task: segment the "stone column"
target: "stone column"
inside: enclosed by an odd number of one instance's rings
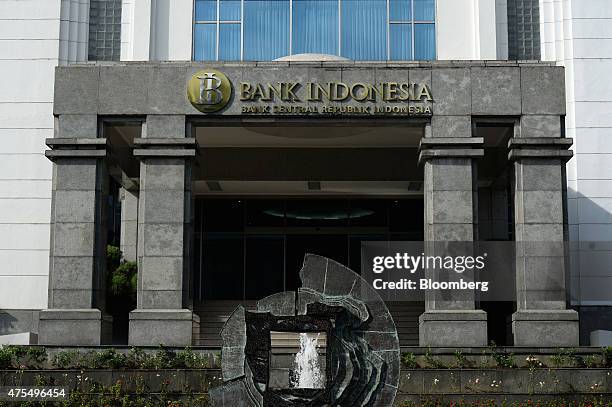
[[[40,311],[39,343],[45,345],[75,345],[90,346],[111,343],[112,318],[102,313],[105,309],[106,237],[106,219],[108,176],[105,163],[106,151],[106,139],[97,137],[97,115],[60,115],[56,121],[56,137],[45,141],[52,150],[46,152],[46,156],[54,162],[53,175],[48,309]]]
[[[578,346],[579,340],[578,313],[566,308],[564,227],[565,163],[573,155],[568,149],[572,143],[571,139],[561,138],[561,122],[559,116],[522,116],[520,126],[516,125],[515,136],[509,142],[509,159],[514,161],[515,185],[514,205],[515,209],[517,310],[512,317],[512,326],[515,346]]]
[[[123,257],[126,261],[137,261],[138,213],[138,193],[124,188],[120,188],[121,204],[121,214],[120,237],[120,247]]]
[[[472,124],[469,116],[433,116],[431,126],[426,126],[425,135],[421,142],[419,160],[424,166],[425,238],[426,242],[473,242],[477,228],[477,218],[476,159],[484,155],[482,138],[472,137]],[[419,346],[487,346],[487,329],[486,312],[475,309],[474,293],[453,293],[451,298],[440,299],[438,292],[426,292],[425,311],[419,318]],[[457,276],[449,275],[451,279]]]
[[[192,213],[191,174],[191,160],[196,154],[196,139],[185,137],[185,116],[176,115],[149,115],[143,130],[143,138],[135,139],[134,155],[141,160],[138,227],[138,278],[137,309],[130,313],[129,345],[149,345],[186,346],[192,344],[192,331],[200,322],[190,309],[189,283],[191,262],[189,256],[191,251],[190,230]]]

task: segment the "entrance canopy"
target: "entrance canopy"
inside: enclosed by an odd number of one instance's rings
[[[420,120],[321,120],[287,119],[272,123],[266,120],[256,119],[247,122],[228,118],[222,122],[196,119],[187,124],[189,133],[196,139],[198,151],[193,169],[193,187],[195,195],[307,195],[311,196],[326,195],[398,196],[403,195],[422,195],[423,175],[422,166],[418,166],[419,144],[425,133],[425,124]],[[143,136],[144,128],[139,120],[112,119],[104,123],[103,133],[113,148],[116,165],[111,168],[119,183],[137,187],[139,180],[139,165],[132,155],[134,139]],[[512,125],[501,123],[483,123],[475,126],[475,136],[484,138],[484,147],[493,152],[482,159],[480,179],[487,183],[493,182],[500,173],[498,158],[505,159],[506,145],[513,131]]]

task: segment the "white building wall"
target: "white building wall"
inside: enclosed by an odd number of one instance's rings
[[[574,158],[567,164],[569,233],[571,241],[592,242],[601,242],[592,247],[598,250],[596,254],[586,245],[582,245],[580,251],[573,253],[573,275],[580,275],[580,293],[583,305],[612,304],[612,76],[612,0],[541,0],[542,20],[541,25],[542,59],[556,61],[566,68],[567,108],[566,126],[567,136],[574,138]]]
[[[190,61],[192,56],[193,0],[124,0],[122,11],[122,37],[121,60],[126,61]]]
[[[507,60],[509,53],[508,46],[509,48],[508,39],[508,19],[507,0],[496,0],[495,3],[496,35],[496,43],[497,59],[502,60]]]
[[[0,88],[0,196],[0,310],[35,310],[47,307],[47,298],[52,164],[44,155],[46,138],[53,137],[54,129],[53,106],[54,68],[59,64],[85,60],[87,56],[88,19],[89,0],[1,0],[0,5],[0,75],[3,79]]]
[[[121,45],[121,61],[148,61],[150,57],[150,43],[151,39],[150,35],[151,27],[151,4],[152,0],[123,0],[122,5],[122,22]]]
[[[442,60],[493,60],[498,58],[497,30],[499,25],[496,16],[496,0],[436,0],[436,25],[437,59]]]

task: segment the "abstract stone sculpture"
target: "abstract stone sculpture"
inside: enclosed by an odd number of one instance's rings
[[[374,289],[357,274],[337,262],[317,255],[306,254],[300,276],[303,285],[296,292],[285,292],[272,295],[257,302],[257,311],[252,312],[238,306],[221,331],[223,341],[222,356],[222,369],[224,384],[210,391],[212,405],[225,407],[248,406],[266,407],[301,406],[392,406],[395,397],[399,380],[400,355],[399,340],[394,322],[386,306]],[[327,332],[326,371],[326,384],[324,389],[277,389],[269,386],[270,342],[270,331],[303,332]]]

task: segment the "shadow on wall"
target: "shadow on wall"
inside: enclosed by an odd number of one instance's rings
[[[612,211],[601,206],[590,198],[568,187],[568,238],[570,242],[569,247],[569,284],[571,295],[571,306],[580,313],[580,345],[590,345],[590,332],[597,330],[605,330],[612,331]]]
[[[39,310],[0,310],[0,335],[6,335],[30,332],[34,333],[38,333],[39,315]]]
[[[18,319],[12,315],[4,311],[0,311],[0,335],[5,335],[9,334],[18,333],[14,330]]]
[[[154,17],[153,25],[151,31],[153,38],[152,42],[153,48],[151,51],[151,59],[161,61],[172,59],[170,53],[170,41],[173,37],[170,28],[170,18],[173,14],[171,8],[171,1],[167,0],[162,1],[158,1],[154,3],[152,12]],[[165,38],[165,42],[161,40]]]

